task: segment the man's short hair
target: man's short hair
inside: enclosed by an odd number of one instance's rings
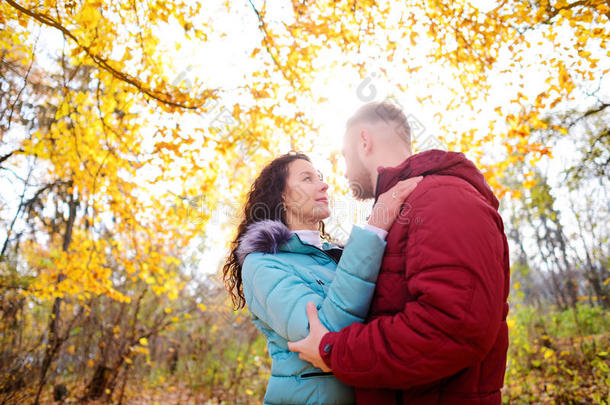
[[[400,108],[393,104],[386,101],[368,103],[360,107],[346,123],[346,128],[349,128],[355,124],[364,122],[371,123],[376,123],[382,121],[393,127],[396,131],[400,138],[404,140],[410,147],[411,143],[411,132],[406,115],[404,113]]]

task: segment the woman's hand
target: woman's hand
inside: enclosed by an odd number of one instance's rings
[[[417,185],[423,178],[422,176],[415,177],[405,180],[399,182],[386,192],[381,194],[373,207],[372,212],[367,223],[370,225],[388,231],[397,217],[404,201],[411,193],[415,189]]]

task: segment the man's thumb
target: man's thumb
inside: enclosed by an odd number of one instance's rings
[[[300,342],[302,341],[299,341],[295,342],[287,342],[288,349],[292,352],[298,352],[300,348]]]
[[[315,304],[313,302],[310,302],[307,304],[306,311],[309,322],[310,326],[310,329],[313,324],[316,324],[320,323],[318,316],[318,311]]]

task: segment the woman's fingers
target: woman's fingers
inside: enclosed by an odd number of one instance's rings
[[[404,188],[415,187],[423,178],[423,176],[418,176],[416,177],[415,177],[400,181],[398,184],[399,184]]]
[[[407,181],[404,188],[403,193],[405,193],[405,198],[409,195],[410,195],[412,191],[416,188],[418,184],[418,183],[424,178],[420,176],[420,177],[409,179]],[[414,181],[409,181],[412,180]]]
[[[401,202],[405,200],[411,193],[415,189],[417,185],[423,178],[421,175],[417,177],[411,178],[404,180],[400,181],[396,186],[397,190],[395,190],[400,197]]]
[[[371,215],[369,218],[369,224],[385,230],[389,229],[394,221],[396,219],[405,200],[411,193],[415,189],[417,185],[423,178],[422,176],[415,177],[405,180],[399,182],[387,191],[381,194],[373,208]]]

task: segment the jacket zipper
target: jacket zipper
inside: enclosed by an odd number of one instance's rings
[[[301,378],[306,378],[322,376],[326,376],[333,375],[333,373],[331,372],[313,372],[309,373],[306,373],[301,375]]]
[[[403,405],[403,391],[401,390],[397,390],[396,393],[396,404],[399,405]]]

